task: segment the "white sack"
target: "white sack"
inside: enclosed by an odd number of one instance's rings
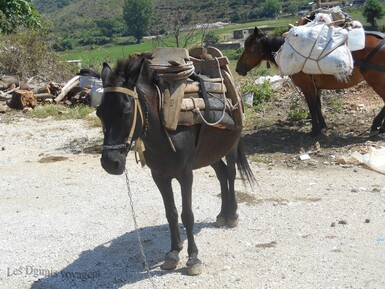
[[[276,55],[275,59],[279,67],[282,75],[291,75],[302,71],[308,74],[329,74],[338,76],[346,79],[352,73],[353,67],[353,61],[351,53],[346,45],[348,33],[344,28],[329,26],[323,23],[311,22],[303,26],[299,26],[291,28],[283,45]]]

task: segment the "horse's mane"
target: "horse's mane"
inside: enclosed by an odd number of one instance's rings
[[[118,59],[115,67],[111,75],[111,80],[115,83],[124,82],[119,84],[126,86],[129,84],[131,85],[135,84],[141,70],[144,60],[153,58],[151,53],[142,53],[140,54],[134,54],[125,59]]]
[[[283,44],[285,40],[285,38],[281,36],[266,36],[262,38],[261,38],[260,42],[263,53],[266,57],[268,61],[275,63],[274,57],[274,53],[278,51]]]

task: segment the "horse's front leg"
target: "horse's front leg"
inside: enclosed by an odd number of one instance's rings
[[[182,201],[182,212],[181,216],[186,232],[188,240],[188,254],[189,258],[186,264],[187,270],[188,275],[197,275],[201,274],[202,270],[202,264],[198,257],[198,249],[195,242],[193,230],[194,224],[194,217],[192,209],[192,190],[193,176],[192,169],[186,169],[177,179],[179,182],[181,187]]]
[[[312,129],[310,135],[314,137],[320,134],[322,129],[326,127],[326,125],[321,109],[321,90],[317,86],[316,79],[314,79],[314,76],[302,73],[299,73],[292,76],[292,80],[295,85],[299,87],[304,96],[308,106],[311,118]]]
[[[310,93],[305,93],[304,91],[304,95],[310,112],[312,128],[310,135],[314,137],[320,134],[322,129],[319,119],[320,114],[321,117],[325,126],[327,126],[326,125],[321,112],[321,106],[320,101],[317,100],[318,96]]]
[[[168,177],[164,177],[152,171],[152,175],[155,182],[162,195],[166,213],[166,217],[168,221],[170,230],[171,242],[171,250],[167,253],[163,265],[160,267],[165,270],[170,270],[175,269],[179,261],[179,253],[183,247],[183,243],[180,237],[178,222],[178,213],[176,208],[175,203],[174,197],[172,189],[172,178]]]

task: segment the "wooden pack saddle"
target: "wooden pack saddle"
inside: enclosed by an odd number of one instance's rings
[[[231,72],[228,66],[229,62],[217,48],[194,48],[189,51],[184,48],[156,48],[153,53],[153,58],[150,62],[150,67],[156,71],[161,83],[160,88],[162,92],[162,116],[165,127],[170,130],[176,130],[177,125],[192,125],[205,122],[211,125],[222,128],[238,128],[243,126],[244,116],[243,104],[239,93],[235,87]]]

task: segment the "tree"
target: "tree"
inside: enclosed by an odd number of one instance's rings
[[[279,15],[281,7],[281,4],[279,0],[266,0],[262,5],[262,12],[261,10],[262,15],[261,15],[262,17],[271,18],[275,18]]]
[[[123,31],[125,26],[124,23],[120,17],[118,18],[102,18],[98,20],[96,20],[96,24],[100,31],[101,35],[105,36],[110,38],[114,36],[121,36],[121,31]]]
[[[216,35],[215,35],[213,31],[211,31],[207,33],[204,37],[205,46],[212,46],[218,43],[219,41],[219,37]]]
[[[123,18],[127,26],[130,35],[134,36],[137,40],[137,43],[140,43],[141,40],[147,32],[151,21],[152,13],[152,4],[151,0],[125,0],[123,11]]]
[[[13,32],[19,27],[36,28],[40,28],[42,24],[41,23],[40,15],[35,8],[31,0],[0,0],[0,32],[6,33],[8,34]]]
[[[384,16],[385,14],[384,8],[379,0],[367,0],[367,1],[364,6],[363,15],[366,19],[368,23],[370,23],[373,28],[377,28],[377,24],[376,19],[378,19]]]
[[[165,35],[171,36],[174,40],[174,42],[170,42],[168,38],[161,37],[158,33],[157,41],[162,43],[163,46],[173,46],[185,48],[192,44],[195,40],[195,42],[200,40],[198,40],[199,35],[203,35],[200,41],[204,41],[204,38],[206,34],[206,30],[209,28],[209,24],[199,24],[192,22],[192,18],[190,13],[186,12],[187,9],[180,7],[175,7],[173,10],[168,12],[167,15],[162,14],[162,13],[155,15],[154,24],[154,28],[155,32],[157,24],[163,21],[163,26],[165,31]]]

